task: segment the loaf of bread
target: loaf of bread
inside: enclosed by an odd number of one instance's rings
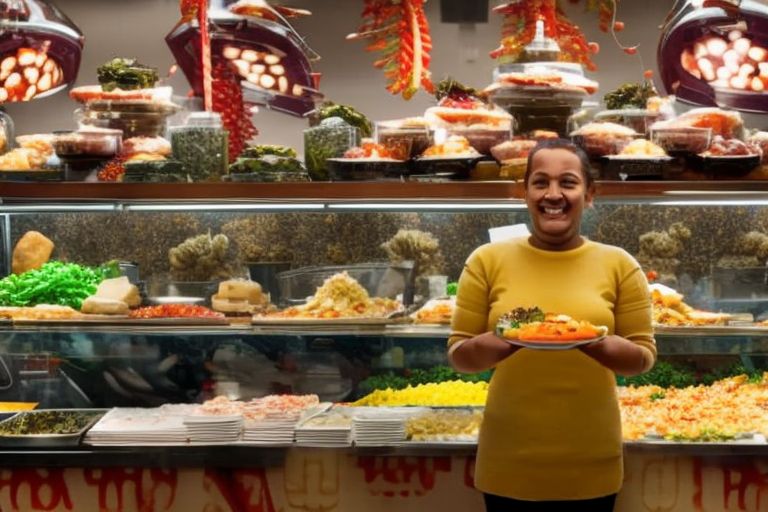
[[[12,256],[12,272],[15,274],[21,274],[29,270],[40,268],[44,263],[48,262],[54,249],[54,243],[38,231],[27,231],[19,240],[14,248]]]

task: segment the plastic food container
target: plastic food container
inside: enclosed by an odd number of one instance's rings
[[[345,271],[365,288],[371,296],[391,298],[396,298],[398,294],[403,294],[403,304],[408,305],[413,295],[413,262],[403,262],[396,266],[386,262],[375,262],[362,264],[338,266],[306,267],[277,274],[280,294],[280,304],[291,305],[296,305],[305,303],[307,299],[313,295],[326,279],[338,273]]]
[[[663,148],[669,155],[687,155],[700,153],[706,150],[710,144],[712,133],[711,128],[704,128],[688,127],[686,128],[652,128],[650,137],[652,142]]]
[[[139,101],[105,102],[91,102],[86,107],[75,112],[76,119],[80,124],[102,128],[117,129],[122,131],[125,139],[139,136],[148,137],[164,136],[166,131],[168,118],[180,110],[177,105],[144,101]]]
[[[492,102],[507,111],[513,116],[515,133],[527,133],[536,130],[545,130],[554,131],[563,136],[567,136],[569,118],[581,106],[586,93],[582,91],[572,90],[561,90],[548,87],[501,87],[493,91],[490,96]]]
[[[228,132],[222,127],[221,118],[218,113],[206,112],[194,112],[188,117],[186,125],[170,128],[173,158],[182,163],[184,169],[193,181],[219,181],[228,171]]]
[[[81,181],[85,179],[102,165],[116,156],[121,151],[122,137],[122,132],[118,130],[101,129],[99,130],[85,130],[55,133],[53,144],[56,154],[61,161],[65,170],[65,179],[69,181]]]
[[[340,118],[336,117],[325,119],[317,126],[304,130],[305,165],[310,176],[314,180],[329,180],[329,166],[327,162],[328,158],[341,158],[348,149],[360,145],[360,133],[358,129],[350,125]]]
[[[394,120],[390,121],[382,121],[375,124],[375,136],[376,142],[390,149],[394,149],[397,153],[402,148],[407,148],[407,154],[403,155],[407,158],[418,156],[432,144],[432,135],[426,124],[420,125],[409,125],[405,120]]]
[[[491,148],[497,145],[510,140],[512,135],[512,129],[489,129],[467,128],[447,128],[447,135],[457,135],[465,137],[473,148],[480,153],[484,155],[491,155]]]
[[[638,136],[636,135],[623,135],[607,133],[593,133],[589,134],[581,134],[572,136],[573,141],[583,149],[590,158],[597,158],[609,155],[617,155],[633,140]]]
[[[636,133],[644,134],[648,133],[651,125],[658,119],[660,113],[651,111],[644,109],[620,109],[618,110],[607,110],[600,112],[595,115],[595,120],[603,122],[611,122],[623,125],[633,129]]]

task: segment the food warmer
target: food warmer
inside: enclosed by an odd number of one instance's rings
[[[699,105],[728,107],[751,112],[768,112],[768,101],[765,94],[768,89],[768,0],[677,0],[664,23],[658,49],[658,59],[662,81],[667,92],[686,102]]]
[[[312,72],[310,61],[319,59],[318,55],[309,47],[279,12],[263,2],[249,1],[230,4],[224,0],[213,0],[209,12],[212,66],[230,65],[239,77],[244,90],[246,101],[267,106],[273,109],[300,116],[312,111],[320,95],[316,89],[319,75]],[[166,37],[166,42],[197,95],[203,96],[203,80],[200,65],[200,34],[198,22],[194,18],[181,20]]]
[[[25,101],[50,95],[63,89],[75,81],[79,68],[84,38],[77,26],[59,9],[43,0],[11,0],[0,2],[0,89],[0,102]]]

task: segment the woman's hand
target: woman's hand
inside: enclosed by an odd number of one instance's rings
[[[455,370],[464,373],[478,373],[494,367],[521,348],[505,341],[492,332],[487,332],[457,343],[459,344],[449,350],[449,359]]]
[[[653,362],[653,355],[646,349],[618,335],[609,335],[599,341],[578,347],[583,352],[618,375],[629,377],[641,374],[649,369]]]

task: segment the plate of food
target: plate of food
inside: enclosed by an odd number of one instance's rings
[[[566,314],[544,313],[539,307],[527,308],[517,308],[502,316],[497,323],[496,334],[508,342],[526,348],[541,350],[566,350],[600,341],[608,334],[608,328],[604,326],[596,326],[585,320],[576,320]]]

